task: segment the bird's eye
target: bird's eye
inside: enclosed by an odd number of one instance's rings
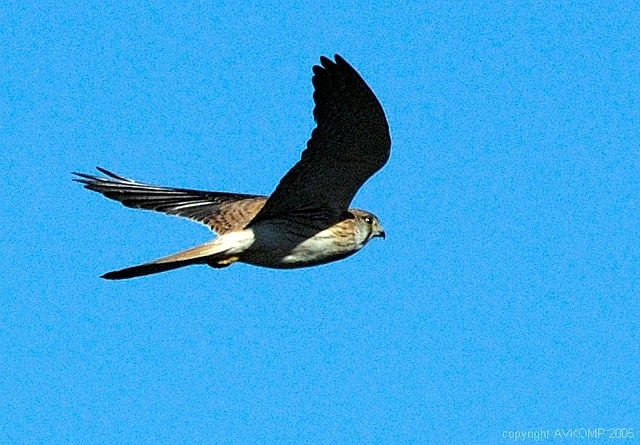
[[[368,216],[364,218],[364,220],[367,224],[371,224],[372,222],[372,218]]]

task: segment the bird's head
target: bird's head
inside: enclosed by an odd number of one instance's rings
[[[363,210],[354,209],[350,209],[349,212],[357,219],[360,224],[357,225],[363,227],[367,235],[366,238],[367,242],[370,238],[379,237],[386,239],[386,234],[379,222],[378,218],[371,213]]]

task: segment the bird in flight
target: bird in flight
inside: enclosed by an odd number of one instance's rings
[[[383,109],[373,92],[350,64],[337,54],[334,61],[322,56],[319,65],[313,66],[314,106],[313,115],[317,124],[299,161],[282,178],[271,196],[266,196],[162,187],[136,182],[98,167],[103,176],[75,173],[75,180],[89,189],[132,208],[145,209],[188,218],[206,225],[219,236],[209,242],[157,260],[104,274],[102,278],[114,280],[131,278],[163,272],[195,264],[205,264],[215,268],[222,268],[236,262],[277,269],[289,269],[319,265],[345,258],[355,253],[375,237],[386,237],[376,216],[367,211],[349,208],[350,203],[361,186],[389,160],[391,142],[388,125]]]

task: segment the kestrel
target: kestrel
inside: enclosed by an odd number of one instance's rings
[[[391,143],[388,125],[383,109],[373,92],[350,64],[336,53],[335,62],[325,57],[320,58],[321,66],[313,66],[314,106],[313,115],[317,124],[298,163],[282,178],[271,196],[252,195],[154,186],[127,179],[98,167],[106,177],[77,173],[74,180],[83,184],[85,188],[95,191],[128,207],[151,210],[188,218],[206,225],[219,236],[209,242],[157,260],[105,274],[104,279],[125,279],[157,273],[195,264],[205,264],[217,269],[239,262],[270,268],[285,269],[314,266],[346,258],[359,250],[375,237],[386,237],[376,216],[366,211],[348,208],[359,188],[389,160]]]

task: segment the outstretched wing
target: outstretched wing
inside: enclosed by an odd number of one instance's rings
[[[314,66],[312,82],[314,86],[314,118],[317,124],[298,163],[286,174],[252,223],[269,218],[299,213],[320,212],[328,218],[332,218],[347,210],[350,203],[361,186],[376,172],[383,167],[389,158],[391,141],[387,121],[382,107],[372,91],[356,71],[343,58],[336,54],[334,62],[324,57],[319,58],[322,66]]]
[[[161,187],[137,182],[117,175],[104,169],[96,168],[107,177],[101,177],[80,173],[73,173],[78,177],[73,180],[83,184],[85,188],[100,193],[106,197],[120,202],[127,207],[150,210],[188,218],[206,225],[218,234],[243,229],[255,216],[263,206],[267,198],[263,196],[202,191],[187,189]]]

